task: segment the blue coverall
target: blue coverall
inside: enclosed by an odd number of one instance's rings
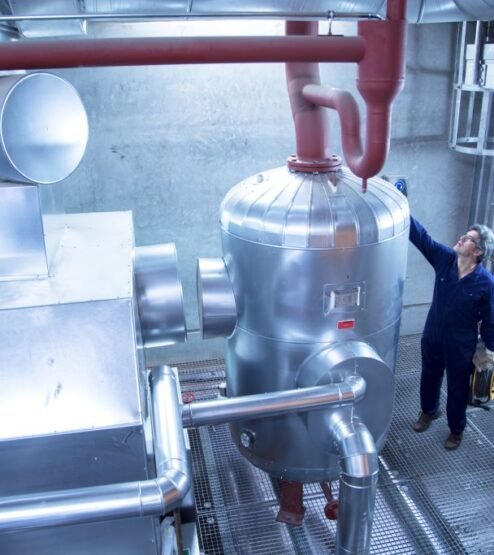
[[[410,240],[433,267],[436,275],[432,303],[428,314],[421,341],[422,369],[420,389],[421,407],[424,414],[433,415],[439,408],[440,390],[445,368],[447,379],[447,421],[452,434],[461,434],[465,428],[470,376],[473,369],[472,359],[476,349],[479,322],[481,321],[480,334],[488,350],[494,350],[494,278],[481,264],[477,265],[474,271],[460,279],[458,277],[457,256],[454,250],[433,240],[419,222],[411,216]]]

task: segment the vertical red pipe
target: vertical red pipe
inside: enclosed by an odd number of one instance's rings
[[[330,159],[330,142],[328,120],[325,111],[321,107],[309,102],[304,98],[303,91],[304,87],[309,84],[320,84],[319,68],[317,63],[290,62],[286,64],[286,79],[296,134],[296,157],[289,158],[289,166],[300,170],[313,171],[317,169],[325,169]],[[287,21],[286,26],[286,35],[317,35],[318,29],[318,22]]]
[[[407,6],[406,1],[400,0],[387,0],[387,14],[386,16],[388,20],[392,20],[397,21],[402,20],[406,20],[406,10]]]
[[[405,75],[405,52],[407,28],[407,22],[402,18],[383,21],[364,21],[358,23],[359,35],[366,40],[366,53],[358,68],[357,87],[366,104],[367,110],[367,117],[366,150],[369,154],[368,167],[361,162],[358,175],[365,178],[375,175],[383,166],[389,150],[392,103],[399,91],[403,88]],[[394,18],[404,16],[406,0],[388,0],[388,14]]]

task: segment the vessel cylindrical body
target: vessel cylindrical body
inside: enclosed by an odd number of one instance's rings
[[[245,180],[230,191],[223,202],[221,216],[223,248],[237,308],[237,324],[227,346],[227,383],[229,396],[247,395],[341,381],[349,374],[360,374],[368,382],[365,400],[356,404],[355,411],[372,433],[378,449],[383,446],[391,418],[393,390],[393,377],[400,320],[408,240],[409,215],[407,200],[389,184],[377,178],[368,181],[368,193],[361,192],[361,182],[346,169],[336,172],[316,174],[293,173],[284,167]],[[277,477],[291,480],[312,481],[335,479],[339,474],[336,452],[329,447],[316,413],[314,417],[294,414],[257,421],[231,423],[231,429],[241,451],[251,462]],[[241,433],[248,433],[256,439],[246,448],[240,441]]]

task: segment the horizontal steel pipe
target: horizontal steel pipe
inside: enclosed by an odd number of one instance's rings
[[[138,482],[85,488],[11,497],[0,499],[0,531],[13,531],[25,529],[95,522],[100,520],[104,520],[162,514],[164,509],[162,496],[157,481],[152,483]]]
[[[38,40],[0,43],[0,70],[61,68],[80,67],[194,64],[227,63],[284,62],[358,62],[362,60],[365,52],[365,41],[359,37],[227,37],[106,39],[84,40]]]
[[[153,428],[156,466],[158,474],[157,479],[27,495],[0,498],[0,531],[10,531],[33,528],[85,523],[124,518],[139,517],[165,514],[178,506],[190,487],[190,479],[187,468],[186,451],[178,406],[178,391],[174,372],[169,367],[158,367],[151,372],[151,379],[153,418]]]
[[[320,409],[328,406],[354,402],[362,398],[365,392],[365,382],[360,376],[351,376],[345,381],[340,383],[283,391],[237,397],[229,399],[195,402],[182,406],[182,423],[185,428],[219,424],[240,420],[249,420]]]
[[[214,20],[237,19],[262,20],[318,20],[327,21],[330,16],[333,20],[348,19],[354,20],[361,19],[383,19],[381,15],[365,12],[328,12],[327,10],[315,12],[309,11],[268,11],[264,9],[257,11],[222,11],[200,12],[169,12],[159,11],[152,13],[146,11],[129,13],[120,11],[108,12],[94,12],[43,14],[31,14],[1,15],[0,20],[5,22],[28,21],[67,21],[81,19],[88,21],[135,21],[139,22],[153,20],[163,21],[174,20]]]

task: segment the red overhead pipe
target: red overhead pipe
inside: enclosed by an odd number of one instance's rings
[[[0,43],[0,70],[111,66],[121,66],[179,64],[235,63],[262,62],[357,62],[363,59],[365,49],[364,40],[359,37],[302,37],[229,37],[169,38],[103,39],[53,40],[35,40]]]
[[[339,157],[329,154],[329,133],[322,107],[336,108],[342,120],[342,128],[349,131],[343,142],[345,155],[351,169],[365,181],[381,169],[389,147],[389,126],[392,100],[403,85],[406,24],[405,20],[406,0],[388,0],[387,20],[359,22],[359,37],[306,36],[317,32],[317,22],[287,22],[287,37],[258,37],[156,38],[120,39],[38,40],[0,43],[0,70],[139,65],[265,62],[287,62],[287,79],[297,138],[297,155],[289,160],[290,166],[303,171],[326,171],[339,165]],[[367,141],[364,149],[360,143],[359,118],[355,103],[342,91],[328,91],[321,87],[316,62],[359,62],[357,86],[367,105],[368,117]]]
[[[345,159],[352,172],[363,179],[363,189],[366,190],[366,180],[378,173],[384,164],[389,148],[391,108],[393,100],[403,86],[405,69],[406,22],[404,18],[406,10],[406,0],[388,0],[387,21],[366,21],[358,23],[359,35],[365,40],[366,48],[363,60],[359,61],[357,87],[366,104],[367,110],[367,127],[365,147],[361,145],[360,118],[357,104],[349,92],[321,87],[318,78],[304,86],[302,93],[304,99],[315,106],[336,109],[341,119],[342,145]],[[317,171],[318,160],[314,157],[312,170],[308,160],[305,171]],[[298,64],[302,73],[304,64]],[[297,135],[299,130],[295,124]],[[297,147],[300,142],[297,137]]]

